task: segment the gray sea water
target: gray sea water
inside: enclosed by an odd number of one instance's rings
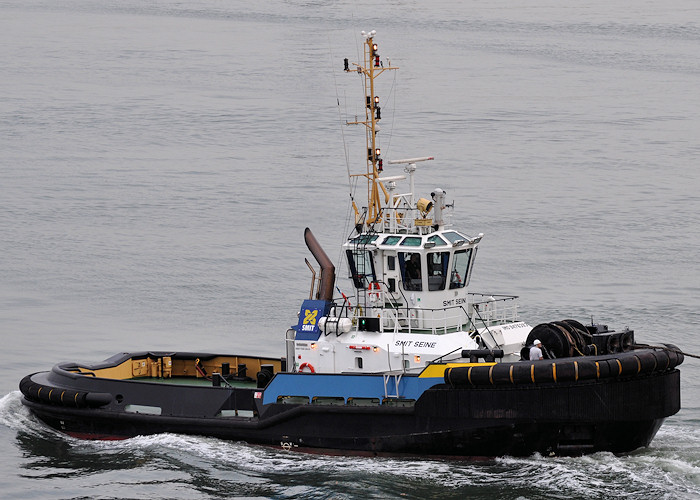
[[[700,271],[698,262],[700,239],[700,5],[696,0],[559,2],[555,1],[268,1],[0,0],[0,361],[0,498],[163,498],[700,498],[700,361],[688,358],[682,366],[682,411],[667,420],[650,447],[621,457],[603,453],[581,458],[501,458],[483,462],[307,456],[203,438],[167,435],[116,442],[88,442],[71,439],[44,428],[21,405],[17,384],[24,375],[66,360],[99,361],[121,351],[157,349],[282,354],[283,336],[310,284],[302,233],[308,225],[334,260],[347,233],[348,187],[345,150],[352,166],[363,165],[363,132],[339,124],[362,110],[360,81],[341,72],[343,56],[357,61],[361,30],[376,30],[381,55],[402,69],[381,79],[382,118],[381,145],[383,158],[434,155],[437,159],[419,170],[418,190],[443,187],[456,208],[455,223],[469,233],[485,232],[472,280],[472,291],[521,295],[521,317],[532,324],[567,318],[633,328],[639,341],[672,343],[700,355]]]

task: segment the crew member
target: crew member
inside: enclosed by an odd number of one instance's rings
[[[535,340],[530,350],[529,357],[530,360],[539,360],[543,359],[542,346],[542,344],[540,340]]]

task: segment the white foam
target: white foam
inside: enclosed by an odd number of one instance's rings
[[[0,423],[14,430],[27,432],[38,437],[64,440],[76,451],[122,454],[149,453],[186,461],[208,468],[214,466],[252,476],[267,477],[271,471],[282,475],[320,471],[330,476],[345,477],[349,475],[364,477],[371,481],[392,481],[398,484],[417,478],[432,485],[453,488],[488,486],[520,488],[526,485],[551,496],[597,497],[604,493],[609,496],[675,498],[700,497],[700,428],[676,423],[664,427],[649,448],[619,457],[609,453],[599,453],[582,457],[544,457],[536,454],[525,458],[504,457],[485,462],[414,459],[340,457],[299,453],[203,437],[174,434],[139,436],[121,441],[89,441],[72,438],[50,429],[35,419],[21,403],[21,394],[17,390],[0,398]]]
[[[21,431],[41,437],[45,437],[51,435],[55,436],[62,435],[56,431],[44,425],[34,417],[26,407],[21,404],[22,395],[20,391],[13,391],[4,396],[0,400],[0,423],[13,430]]]

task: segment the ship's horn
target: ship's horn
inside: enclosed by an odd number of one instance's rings
[[[318,295],[320,300],[331,301],[333,297],[335,281],[335,268],[332,262],[314,236],[308,227],[304,231],[304,236],[307,246],[316,260],[319,264],[321,268],[320,282]]]

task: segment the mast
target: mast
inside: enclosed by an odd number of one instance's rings
[[[362,35],[364,39],[364,64],[352,63],[358,73],[364,75],[365,101],[365,120],[349,122],[346,124],[365,124],[366,132],[367,156],[365,173],[352,175],[366,177],[367,185],[368,214],[364,224],[372,224],[382,220],[382,202],[380,194],[380,188],[384,197],[384,203],[389,201],[389,194],[379,178],[380,174],[383,170],[383,162],[377,136],[380,129],[381,109],[379,97],[375,92],[375,79],[385,71],[399,69],[389,64],[385,66],[379,55],[378,46],[373,40],[377,32],[373,30],[368,33],[363,31]],[[358,208],[353,201],[357,224],[361,218]],[[344,70],[349,73],[354,71],[350,69],[347,57],[344,61]]]

